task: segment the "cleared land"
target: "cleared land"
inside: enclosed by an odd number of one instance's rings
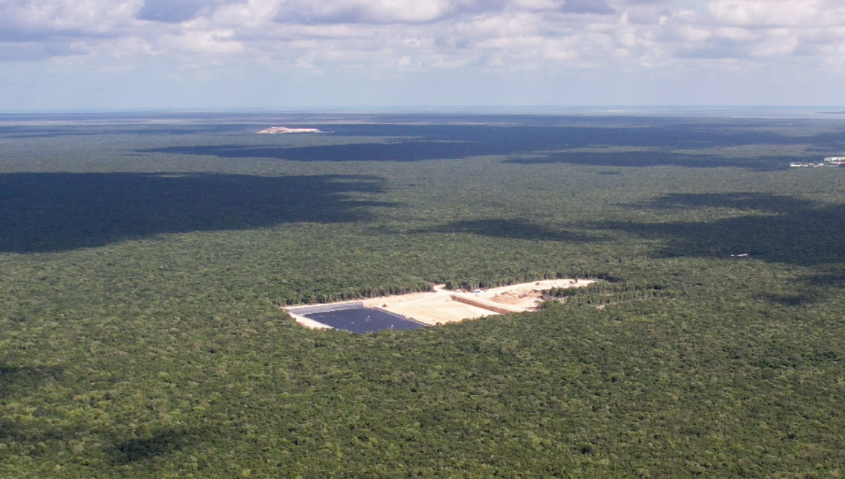
[[[319,321],[317,314],[359,307],[376,308],[432,326],[501,314],[526,312],[535,310],[539,303],[544,302],[543,293],[553,288],[583,287],[595,282],[591,280],[560,279],[525,283],[470,292],[446,290],[444,285],[436,285],[433,292],[419,293],[373,298],[362,301],[333,303],[327,304],[285,308],[288,313],[301,325],[317,329],[327,329],[333,327]]]

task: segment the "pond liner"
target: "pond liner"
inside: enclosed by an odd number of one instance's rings
[[[388,330],[413,330],[427,327],[427,325],[378,308],[367,308],[362,306],[355,308],[346,307],[329,311],[317,311],[304,314],[298,312],[296,313],[330,327],[358,334],[365,334]]]

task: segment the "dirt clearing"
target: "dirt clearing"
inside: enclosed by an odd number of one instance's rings
[[[533,311],[544,301],[543,296],[545,292],[553,288],[567,288],[584,287],[596,282],[592,280],[559,279],[533,282],[500,287],[476,290],[471,292],[446,290],[444,285],[436,285],[433,292],[417,293],[368,299],[363,301],[336,303],[284,308],[298,323],[310,328],[330,329],[331,327],[314,320],[304,317],[304,312],[318,308],[324,311],[348,308],[352,303],[362,304],[367,308],[378,308],[431,326],[496,315]]]

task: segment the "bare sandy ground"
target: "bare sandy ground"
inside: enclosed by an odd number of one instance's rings
[[[497,314],[495,312],[455,301],[448,292],[443,293],[435,292],[427,296],[410,301],[401,301],[393,303],[383,302],[376,305],[383,309],[430,325],[434,325],[460,321],[469,318],[478,318]]]
[[[476,295],[477,296],[491,301],[501,306],[512,306],[521,310],[525,311],[536,307],[538,303],[543,303],[542,297],[544,292],[554,288],[563,288],[584,287],[595,282],[591,280],[557,279],[559,280],[548,280],[487,289]]]
[[[327,329],[334,329],[331,327],[326,325],[310,319],[304,316],[299,315],[292,312],[288,309],[288,314],[299,324],[307,328],[312,329],[326,330]]]
[[[433,292],[416,293],[367,299],[362,301],[365,307],[377,307],[393,313],[431,325],[443,324],[501,314],[495,311],[509,311],[515,313],[535,310],[539,304],[543,302],[543,293],[553,288],[561,288],[584,287],[595,282],[591,280],[559,279],[533,282],[467,292],[446,290],[444,285],[436,285]],[[301,325],[316,329],[328,329],[325,325],[302,316],[295,314],[296,308],[287,308],[288,313]],[[464,303],[455,299],[463,299]]]

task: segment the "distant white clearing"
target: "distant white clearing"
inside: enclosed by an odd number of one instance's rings
[[[310,128],[298,128],[276,127],[271,127],[264,130],[257,132],[263,134],[284,134],[307,133],[322,133],[322,131],[318,129]]]
[[[447,290],[443,284],[435,285],[432,292],[422,292],[352,301],[303,306],[295,306],[284,308],[299,324],[312,329],[330,329],[330,327],[308,318],[301,311],[323,306],[338,306],[339,310],[345,304],[360,303],[364,307],[379,309],[432,326],[472,319],[497,315],[536,311],[539,305],[545,301],[543,294],[554,288],[579,288],[588,286],[596,281],[583,279],[559,279],[557,280],[546,280],[500,287],[479,289],[471,292]]]

